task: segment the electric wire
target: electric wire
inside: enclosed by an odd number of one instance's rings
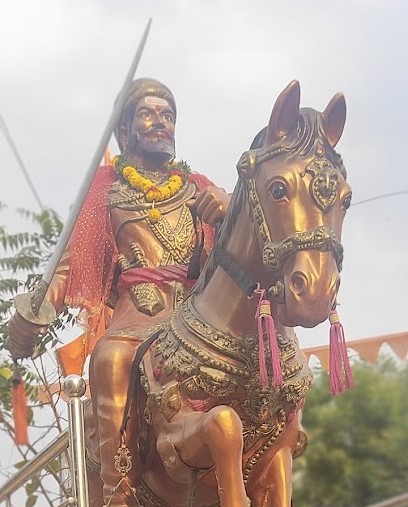
[[[5,138],[8,143],[10,148],[14,155],[22,172],[31,191],[41,210],[44,211],[44,206],[39,196],[24,164],[16,146],[14,142],[10,132],[1,114],[0,115],[0,128],[3,133]]]
[[[351,206],[355,206],[363,204],[377,200],[385,198],[408,194],[408,189],[405,190],[397,191],[386,193],[371,197],[371,198],[364,199],[351,204]]]
[[[2,131],[21,169],[29,187],[33,194],[38,204],[42,211],[44,210],[44,206],[23,162],[9,130],[2,115],[0,113],[0,128]],[[351,206],[356,206],[377,200],[396,196],[408,194],[408,189],[405,190],[397,191],[382,194],[351,203]]]

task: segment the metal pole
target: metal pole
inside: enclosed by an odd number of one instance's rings
[[[86,388],[86,383],[82,377],[75,375],[70,375],[65,378],[63,386],[64,393],[69,397],[68,406],[69,434],[69,444],[71,463],[72,491],[78,507],[89,507],[88,488],[86,469],[85,456],[84,419],[83,404],[80,398],[85,394]]]
[[[50,283],[67,245],[86,197],[115,127],[119,121],[137,68],[150,30],[152,19],[149,19],[135,55],[121,90],[115,103],[112,112],[79,191],[76,199],[73,204],[68,218],[65,223],[53,253],[42,277],[35,287],[32,293],[15,295],[14,305],[19,314],[28,321],[42,325],[49,325],[55,318],[55,313],[48,302],[44,299]]]
[[[127,75],[104,132],[97,148],[78,194],[77,198],[72,206],[70,215],[64,226],[53,254],[49,261],[47,268],[42,278],[49,285],[70,237],[83,204],[93,180],[96,171],[102,159],[114,129],[118,122],[127,98],[127,94],[142,55],[149,31],[152,20],[150,19],[147,25]]]

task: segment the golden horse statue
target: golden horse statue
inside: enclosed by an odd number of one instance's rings
[[[335,95],[323,113],[307,108],[299,109],[300,85],[293,80],[281,94],[274,105],[268,126],[258,135],[250,149],[242,155],[237,166],[239,176],[227,215],[219,232],[217,243],[197,283],[187,299],[176,310],[169,324],[155,332],[152,340],[145,342],[136,357],[123,428],[123,440],[118,452],[116,466],[123,477],[132,477],[132,488],[138,503],[147,507],[193,505],[197,506],[248,507],[289,507],[291,503],[291,479],[292,461],[305,447],[306,439],[300,425],[300,415],[306,393],[312,383],[311,372],[291,327],[313,327],[327,319],[336,302],[343,251],[340,241],[344,215],[350,204],[351,194],[342,160],[334,149],[342,134],[346,112],[343,94]],[[126,423],[137,425],[136,441],[126,441]]]

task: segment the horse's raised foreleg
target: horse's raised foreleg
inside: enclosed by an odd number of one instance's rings
[[[242,423],[239,417],[235,411],[229,407],[225,406],[218,406],[209,411],[205,416],[203,423],[203,440],[210,452],[215,464],[219,495],[220,497],[221,507],[248,507],[248,501],[244,485],[242,471],[242,452],[243,448]]]
[[[259,484],[255,491],[250,493],[252,507],[291,507],[292,488],[291,484],[292,478],[292,450],[287,447],[279,449],[263,470],[259,479]]]
[[[300,412],[288,425],[285,430],[278,440],[272,445],[253,469],[247,483],[247,487],[248,495],[251,500],[252,507],[290,507],[292,495],[292,476],[293,454],[301,450],[297,448],[300,427]]]
[[[178,483],[188,482],[177,469],[177,459],[171,457],[171,445],[184,466],[190,468],[188,477],[191,477],[191,468],[197,470],[209,470],[214,467],[216,476],[221,507],[248,507],[248,500],[244,485],[242,471],[242,452],[243,448],[242,425],[240,418],[234,410],[226,406],[218,406],[205,413],[195,412],[179,412],[169,423],[165,423],[159,411],[155,411],[153,422],[157,436],[157,449],[170,477]]]

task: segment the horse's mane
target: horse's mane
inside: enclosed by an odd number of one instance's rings
[[[264,146],[267,131],[267,127],[261,130],[254,139],[250,147],[251,152],[256,150],[258,165],[281,154],[287,154],[307,158],[314,152],[318,141],[323,144],[326,157],[342,174],[346,179],[346,172],[341,157],[330,145],[323,129],[321,113],[309,108],[301,108],[297,126],[289,136],[269,146]],[[244,180],[239,176],[233,192],[228,210],[217,236],[216,244],[224,249],[234,229],[238,215],[246,203],[247,195]],[[196,294],[201,293],[213,275],[217,267],[217,263],[212,252],[190,294]]]

